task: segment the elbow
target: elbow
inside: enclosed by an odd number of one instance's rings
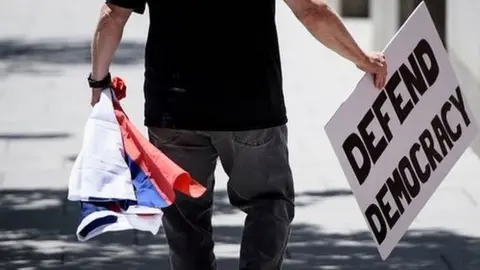
[[[333,12],[328,4],[321,0],[308,0],[309,3],[305,6],[305,8],[298,12],[297,16],[300,21],[305,24],[308,25],[312,23],[316,23],[323,22],[329,19],[331,14]]]
[[[114,7],[109,5],[110,4],[104,4],[101,9],[99,21],[98,26],[98,30],[106,28],[114,29],[118,29],[122,30],[127,22],[128,18],[124,13]]]

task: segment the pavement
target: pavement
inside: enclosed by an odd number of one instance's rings
[[[83,126],[90,111],[86,75],[90,70],[89,44],[102,1],[17,0],[0,1],[0,269],[168,269],[168,249],[163,231],[156,235],[131,231],[106,234],[82,244],[76,240],[75,234],[79,206],[66,200],[67,179],[73,162],[81,146]],[[312,269],[361,269],[380,270],[387,269],[480,270],[480,181],[480,159],[470,149],[466,151],[417,218],[387,261],[382,261],[324,131],[323,127],[353,88],[362,75],[355,67],[318,43],[295,18],[283,3],[278,4],[278,26],[281,45],[285,92],[289,118],[291,163],[295,178],[298,205],[289,248],[290,256],[283,269],[291,270]],[[123,105],[130,118],[143,132],[143,48],[148,28],[148,17],[134,15],[128,24],[112,68],[113,74],[124,78],[129,88]],[[225,174],[218,168],[215,200],[214,233],[220,270],[236,269],[244,215],[227,204]],[[373,29],[370,21],[365,19],[346,19],[347,26],[362,47],[373,50],[371,42]]]

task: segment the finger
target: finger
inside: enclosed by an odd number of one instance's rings
[[[383,86],[383,76],[379,75],[376,77],[378,78],[378,82],[376,87],[378,88],[376,89],[381,89]]]
[[[378,76],[378,73],[376,73],[372,76],[374,76],[374,87],[377,88],[378,88],[380,76]]]
[[[382,88],[385,87],[386,81],[386,79],[387,73],[382,73],[380,77],[381,79],[380,83],[380,87],[378,88]]]
[[[99,102],[99,97],[95,96],[97,95],[92,95],[91,100],[91,106],[93,106],[97,103]]]
[[[376,63],[376,65],[372,72],[373,73],[378,74],[382,72],[383,68],[382,64],[380,63]]]
[[[382,58],[379,58],[374,62],[378,63],[376,64],[382,66],[385,65],[385,62]]]
[[[377,74],[378,82],[377,88],[381,89],[382,88],[384,87],[386,79],[386,73],[382,72],[381,72]]]

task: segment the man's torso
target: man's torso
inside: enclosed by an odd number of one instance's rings
[[[275,19],[275,0],[266,0],[253,3],[213,0],[207,1],[189,0],[167,1],[148,1],[150,17],[150,26],[145,58],[145,125],[152,126],[185,129],[208,130],[240,130],[266,128],[283,124],[287,121],[282,86],[282,78]]]

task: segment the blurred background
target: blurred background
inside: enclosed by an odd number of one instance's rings
[[[90,111],[90,91],[86,81],[90,68],[90,42],[103,1],[17,0],[2,0],[0,4],[0,269],[168,269],[168,250],[162,229],[157,236],[130,231],[106,234],[82,244],[76,240],[75,233],[78,222],[78,205],[67,201],[67,182],[71,167],[82,144],[83,128]],[[480,144],[478,139],[465,153],[424,208],[406,235],[386,262],[381,261],[370,234],[323,129],[324,125],[351,92],[363,74],[351,64],[320,45],[295,18],[282,1],[277,1],[277,20],[283,66],[285,92],[289,117],[291,160],[297,190],[297,209],[285,269],[359,269],[380,270],[387,269],[480,270],[480,158]],[[477,118],[480,120],[480,0],[426,0],[428,6],[456,70],[461,85]],[[346,25],[360,45],[367,50],[381,50],[420,1],[413,0],[329,0],[330,5],[344,17]],[[123,40],[116,54],[111,70],[113,75],[122,77],[127,83],[127,97],[121,104],[136,126],[143,132],[143,57],[148,24],[148,14],[132,16],[126,28]],[[229,206],[225,191],[227,178],[220,167],[217,172],[214,225],[215,247],[220,269],[236,269],[244,215]]]

